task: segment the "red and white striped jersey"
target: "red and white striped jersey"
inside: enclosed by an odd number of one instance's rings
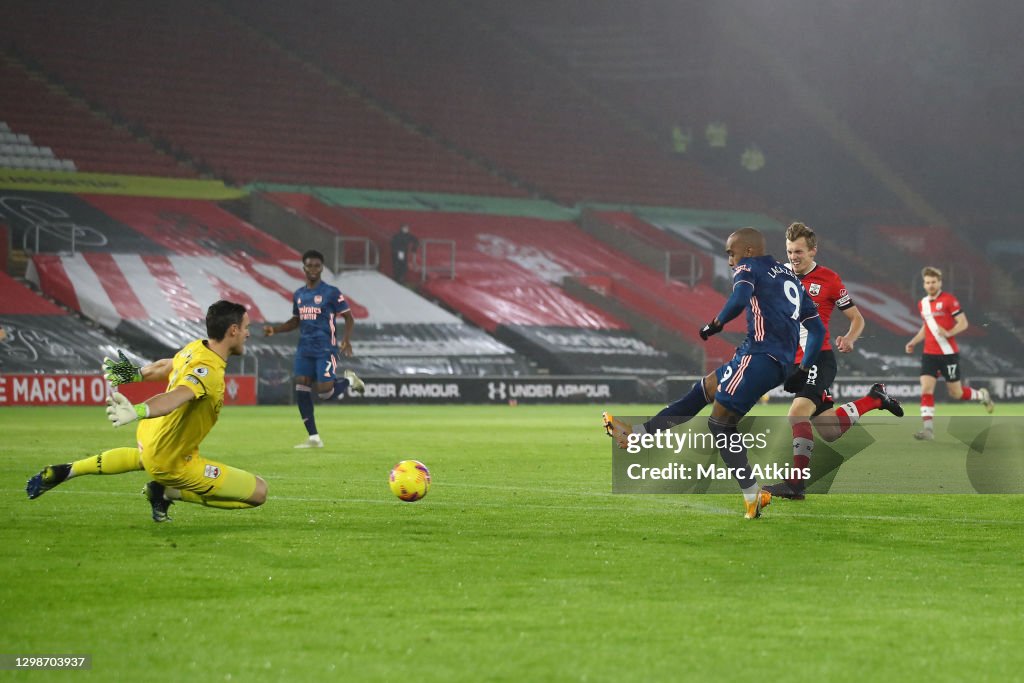
[[[831,345],[829,327],[829,322],[834,309],[845,310],[855,305],[840,277],[836,272],[823,266],[817,264],[805,274],[797,276],[817,308],[820,317],[826,328],[826,334],[821,350],[831,350]],[[802,359],[807,337],[807,330],[801,327],[799,348],[797,349],[795,362],[800,363]]]
[[[937,331],[939,327],[948,330],[954,327],[956,323],[955,316],[960,315],[962,311],[959,303],[955,296],[949,293],[941,291],[934,299],[926,296],[919,301],[919,312],[924,321],[925,331],[924,354],[947,355],[960,352],[955,338],[948,338],[938,335]]]

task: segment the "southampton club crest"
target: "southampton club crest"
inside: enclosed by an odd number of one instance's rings
[[[811,296],[816,296],[820,293],[821,285],[818,283],[813,283],[808,287],[808,291]]]

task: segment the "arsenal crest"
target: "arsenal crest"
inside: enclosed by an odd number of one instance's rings
[[[323,297],[320,295],[315,295],[314,298],[314,302],[317,306],[318,305],[322,303]]]
[[[808,291],[811,296],[816,296],[820,293],[821,285],[818,283],[813,283],[808,287]]]

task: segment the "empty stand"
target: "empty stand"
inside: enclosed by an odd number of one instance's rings
[[[983,254],[948,227],[911,225],[878,225],[862,231],[862,244],[880,246],[878,260],[905,276],[905,281],[896,284],[908,286],[914,297],[918,299],[921,292],[919,269],[927,265],[938,267],[944,271],[943,284],[955,292],[964,303],[991,301],[991,272],[989,262]]]
[[[539,1],[512,3],[485,0],[473,6],[503,24],[511,34],[551,60],[559,70],[583,84],[591,93],[632,117],[667,148],[672,144],[671,129],[676,126],[691,135],[687,150],[679,156],[725,178],[733,187],[758,197],[761,206],[778,215],[794,216],[813,222],[827,218],[846,227],[876,215],[907,215],[900,200],[848,153],[792,90],[791,85],[764,57],[765,48],[788,62],[791,72],[815,69],[816,61],[800,62],[801,49],[779,49],[780,45],[804,43],[803,34],[772,42],[770,28],[751,19],[766,8],[727,9],[724,5],[689,0],[637,6],[546,3]],[[758,172],[745,171],[740,163],[742,152],[751,144],[761,148],[768,164]],[[710,147],[705,130],[712,121],[726,124],[728,134],[723,147]],[[850,98],[864,102],[860,89],[843,86]],[[879,123],[877,130],[904,131],[905,127]],[[840,117],[855,123],[857,119],[839,107]],[[748,22],[752,37],[735,32]]]
[[[28,134],[14,133],[6,122],[0,120],[0,167],[35,170],[72,171],[77,170],[73,161],[66,159],[58,159],[51,147],[35,145]]]
[[[137,353],[150,358],[168,355],[204,332],[203,323],[207,306],[222,297],[245,304],[253,323],[246,368],[250,373],[258,366],[262,401],[289,401],[290,379],[297,334],[264,338],[259,325],[264,321],[284,321],[292,316],[292,293],[304,282],[299,253],[209,201],[102,195],[59,195],[18,192],[16,204],[0,193],[0,216],[20,230],[29,216],[60,216],[61,225],[72,226],[85,236],[73,252],[66,249],[34,254],[27,274],[46,294],[130,342]],[[323,277],[345,293],[358,326],[353,341],[357,355],[344,365],[370,376],[412,374],[490,376],[521,375],[529,371],[527,360],[505,345],[375,271],[333,275],[327,271]],[[24,288],[4,288],[0,315],[64,312]]]
[[[349,5],[322,0],[300,0],[295,4],[232,2],[228,6],[299,53],[350,80],[376,98],[396,108],[411,121],[421,122],[448,140],[560,200],[571,203],[589,199],[603,199],[637,203],[721,207],[743,201],[736,192],[690,162],[670,156],[664,148],[632,133],[557,71],[462,8],[444,4],[389,0],[371,4]]]
[[[305,195],[289,193],[270,193],[270,198],[315,219],[322,225],[340,234],[365,236],[375,241],[381,249],[383,263],[390,263],[389,240],[402,223],[409,223],[417,237],[452,240],[456,243],[456,279],[435,278],[428,281],[424,290],[453,306],[476,324],[492,332],[500,324],[558,325],[612,329],[623,328],[622,323],[565,295],[558,286],[560,278],[572,272],[529,246],[530,235],[569,229],[575,237],[587,238],[571,224],[521,218],[430,212],[353,209],[326,205]],[[422,265],[418,258],[413,260],[411,272],[418,275]],[[524,237],[523,245],[504,236],[510,234]]]
[[[329,206],[302,194],[272,193],[267,196],[338,234],[363,236],[375,240],[385,254],[390,237],[406,222],[421,240],[447,240],[455,244],[455,277],[431,273],[419,289],[517,348],[526,350],[563,372],[585,372],[587,367],[617,374],[660,374],[673,367],[678,371],[685,363],[675,347],[672,360],[657,352],[613,312],[568,293],[563,286],[567,281],[593,274],[628,273],[616,293],[623,305],[648,307],[645,313],[659,316],[667,311],[656,303],[658,296],[668,296],[678,303],[690,300],[682,290],[665,283],[662,275],[616,253],[568,221],[515,216],[437,211],[409,211]],[[423,274],[423,248],[411,265],[413,274]],[[447,250],[433,256],[426,250],[426,259],[448,259]],[[701,325],[695,322],[687,328],[690,333]]]
[[[37,316],[65,316],[66,312],[57,306],[0,270],[0,315]]]
[[[175,159],[159,152],[150,144],[138,140],[132,134],[93,114],[86,105],[62,91],[53,88],[12,61],[0,58],[0,89],[5,95],[0,101],[0,118],[6,122],[8,129],[0,132],[0,166],[36,170],[104,172],[173,177],[197,177],[195,171],[179,164]]]
[[[15,373],[52,375],[83,372],[98,373],[103,357],[112,354],[115,345],[107,337],[4,273],[0,271],[0,324],[7,334],[6,339],[0,342],[0,373],[11,374]],[[0,395],[0,406],[8,402],[18,402],[19,383],[12,381]]]
[[[71,226],[81,235],[73,253],[43,251],[33,256],[29,274],[51,296],[112,330],[124,324],[149,329],[151,335],[160,336],[162,325],[153,321],[202,320],[208,304],[225,297],[246,304],[254,321],[290,317],[289,302],[294,283],[302,280],[299,254],[208,201],[100,195],[52,195],[45,193],[20,193],[19,213],[9,215],[16,231],[22,227],[26,215],[61,215],[61,224],[47,225],[52,245],[58,227]]]
[[[525,193],[448,149],[416,133],[321,74],[294,59],[255,32],[249,31],[214,5],[194,0],[167,5],[89,0],[73,4],[45,1],[15,3],[7,18],[10,25],[18,27],[18,49],[38,60],[50,73],[122,119],[142,125],[151,136],[193,158],[202,167],[237,181],[267,180],[321,185],[449,191],[457,186],[468,192],[521,197]],[[98,45],[117,46],[117,50],[93,50]]]

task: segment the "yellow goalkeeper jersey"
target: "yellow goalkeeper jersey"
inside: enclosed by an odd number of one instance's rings
[[[195,453],[200,444],[216,423],[223,403],[226,361],[207,347],[205,340],[199,339],[190,343],[179,351],[173,358],[173,368],[165,391],[170,391],[179,386],[184,386],[194,393],[194,399],[165,416],[142,420],[137,431],[137,438],[143,457],[163,462]]]

